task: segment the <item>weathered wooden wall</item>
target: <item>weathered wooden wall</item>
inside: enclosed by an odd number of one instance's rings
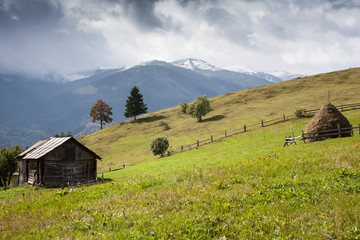
[[[69,184],[75,184],[79,182],[87,182],[96,180],[97,164],[94,154],[88,151],[80,145],[79,145],[74,141],[69,141],[50,152],[40,159],[28,160],[28,177],[27,182],[30,184],[38,183],[45,186],[61,186]]]

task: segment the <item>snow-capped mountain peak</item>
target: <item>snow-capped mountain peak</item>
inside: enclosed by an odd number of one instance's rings
[[[285,71],[280,71],[282,70],[276,71],[260,72],[254,71],[243,65],[232,65],[234,66],[229,66],[225,68],[226,70],[244,73],[260,77],[274,83],[293,79],[300,77],[305,77],[305,75],[299,74],[290,73]]]
[[[223,69],[214,66],[210,64],[203,60],[199,59],[187,58],[189,59],[180,59],[172,62],[170,63],[176,66],[192,70],[196,70],[213,71],[218,71]]]
[[[252,70],[247,67],[248,66],[242,65],[230,65],[232,66],[228,66],[224,67],[224,69],[235,72],[245,73],[249,74],[254,73],[256,72]]]
[[[305,75],[299,74],[290,73],[285,71],[277,70],[279,71],[273,71],[267,72],[267,73],[277,77],[281,79],[282,81],[294,79],[300,77],[305,77]]]
[[[194,71],[197,71],[203,74],[212,74],[219,71],[229,71],[242,73],[258,77],[274,83],[292,79],[306,76],[299,74],[295,74],[284,71],[278,71],[260,72],[254,71],[244,65],[234,65],[221,68],[214,66],[203,60],[199,59],[191,58],[181,59],[175,61],[169,62],[157,60],[153,60],[142,62],[138,64],[124,67],[113,67],[101,68],[99,67],[93,70],[81,72],[70,74],[66,76],[62,79],[56,76],[48,77],[47,81],[71,81],[84,78],[90,77],[98,73],[111,70],[112,71],[126,71],[130,69],[138,67],[153,66],[167,66],[170,64],[174,66]]]

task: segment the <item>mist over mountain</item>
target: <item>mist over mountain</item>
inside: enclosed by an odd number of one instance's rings
[[[0,110],[5,117],[1,118],[0,133],[0,147],[18,144],[24,146],[28,146],[41,139],[47,138],[58,133],[71,131],[74,136],[90,133],[99,129],[99,125],[92,123],[89,114],[91,108],[98,99],[102,99],[113,108],[113,124],[126,120],[123,114],[125,110],[125,103],[131,89],[135,85],[139,87],[150,112],[174,106],[184,101],[191,102],[199,95],[210,97],[244,89],[273,83],[282,80],[274,75],[270,80],[268,75],[230,71],[213,66],[202,60],[196,59],[184,59],[172,62],[156,61],[145,62],[134,66],[122,68],[101,68],[74,74],[70,76],[50,75],[45,78],[38,79],[19,75],[0,75]]]

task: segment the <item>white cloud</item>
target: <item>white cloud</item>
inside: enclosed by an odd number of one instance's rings
[[[141,1],[119,0],[88,1],[80,0],[68,0],[36,1],[37,6],[29,7],[30,2],[19,0],[0,0],[0,32],[3,37],[0,40],[0,48],[7,58],[0,58],[0,71],[22,71],[35,73],[58,72],[65,73],[100,66],[111,66],[130,65],[151,59],[170,60],[190,57],[201,58],[216,66],[245,65],[252,69],[267,71],[280,69],[298,73],[309,74],[360,66],[359,56],[360,20],[358,16],[359,7],[355,1],[284,1],[278,0],[256,1],[214,1],[147,0]]]

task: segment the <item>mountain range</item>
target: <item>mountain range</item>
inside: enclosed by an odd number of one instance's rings
[[[2,115],[0,129],[0,147],[16,145],[29,146],[40,139],[48,138],[56,134],[69,131],[76,136],[93,132],[99,129],[99,124],[90,122],[89,111],[98,99],[102,99],[113,108],[113,124],[126,120],[123,115],[127,97],[132,87],[136,85],[142,94],[150,112],[174,106],[184,101],[191,102],[199,95],[205,95],[211,97],[248,88],[265,85],[303,76],[280,72],[269,73],[249,71],[245,72],[228,70],[213,66],[203,60],[195,59],[183,59],[171,62],[159,61],[156,60],[142,63],[134,66],[119,68],[102,68],[74,74],[68,76],[52,75],[44,79],[33,78],[21,75],[0,75],[0,111]]]

